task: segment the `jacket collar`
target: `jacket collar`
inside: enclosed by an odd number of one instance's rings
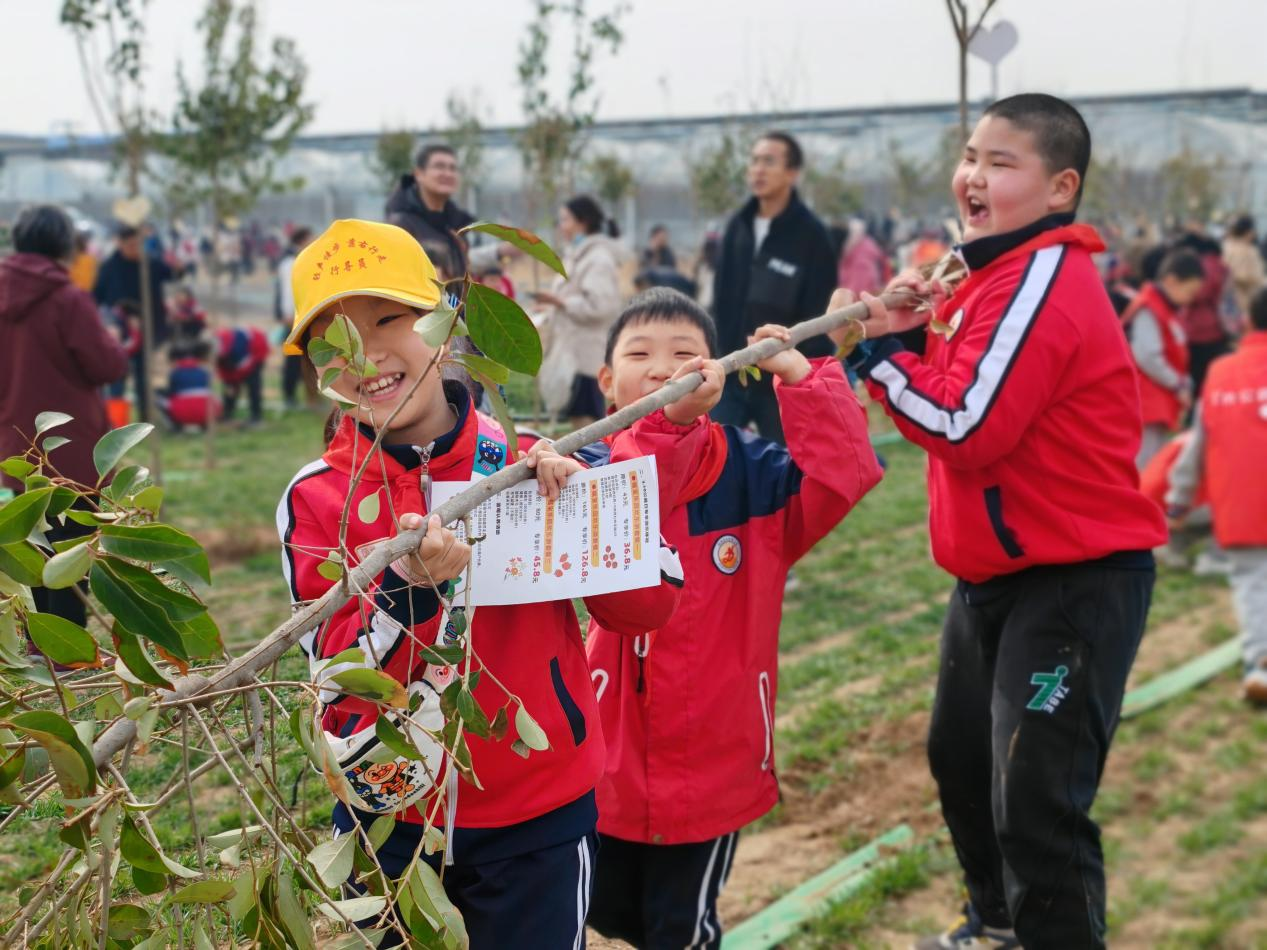
[[[771,220],[771,231],[780,226],[780,223],[788,220],[795,214],[799,214],[803,206],[797,188],[792,188],[788,203],[784,209]],[[760,204],[756,197],[751,197],[741,209],[740,213],[750,226],[755,219]]]
[[[1073,212],[1063,212],[1045,216],[1021,228],[1006,233],[991,235],[958,245],[956,251],[971,272],[986,267],[1004,254],[1021,246],[1041,234],[1054,229],[1067,227],[1073,224],[1075,216]]]
[[[455,426],[431,443],[428,467],[430,473],[439,480],[449,480],[450,470],[468,473],[459,477],[468,478],[474,450],[474,440],[478,422],[469,392],[461,383],[448,379],[444,383],[445,394],[458,416]],[[373,442],[375,433],[369,426],[357,423],[351,416],[344,416],[323,458],[333,468],[352,474],[360,465]],[[383,443],[383,465],[373,464],[366,467],[363,480],[375,482],[388,481],[399,475],[421,467],[423,446]]]

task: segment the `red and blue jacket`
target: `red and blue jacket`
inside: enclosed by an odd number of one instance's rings
[[[264,331],[256,327],[239,327],[217,330],[218,354],[216,365],[217,373],[223,384],[234,385],[242,382],[266,363],[270,349],[268,338]]]
[[[773,740],[779,630],[787,569],[831,530],[883,475],[869,440],[866,417],[835,358],[813,360],[811,374],[793,386],[774,383],[788,447],[703,417],[686,426],[675,425],[659,411],[581,455],[589,461],[620,461],[645,454],[656,458],[661,496],[661,531],[683,558],[685,584],[677,613],[657,631],[630,638],[595,615],[586,644],[607,746],[607,771],[598,787],[599,831],[624,840],[661,844],[705,841],[733,831],[768,811],[778,800]]]
[[[1128,555],[1133,564],[1168,537],[1161,510],[1140,492],[1135,460],[1141,438],[1141,407],[1134,361],[1090,254],[1105,248],[1095,230],[1058,213],[1019,230],[970,242],[959,250],[970,272],[938,312],[945,336],[930,329],[925,357],[907,351],[890,335],[858,349],[849,359],[904,436],[928,452],[929,528],[934,561],[955,576],[972,584],[1041,564],[1065,564]]]
[[[471,623],[472,647],[491,675],[481,676],[473,696],[490,718],[508,699],[495,680],[520,698],[546,734],[551,749],[522,758],[511,749],[514,727],[502,742],[466,734],[474,770],[483,788],[462,781],[454,822],[458,829],[505,829],[581,803],[593,828],[592,792],[604,767],[605,749],[578,620],[570,600],[478,608]],[[496,423],[474,411],[468,392],[459,384],[446,383],[446,394],[460,416],[455,428],[428,446],[387,446],[352,493],[346,545],[355,565],[357,548],[396,534],[392,513],[427,512],[423,479],[465,481],[497,471],[505,464],[505,437]],[[457,637],[452,629],[442,631],[438,597],[432,588],[409,586],[389,567],[366,595],[350,599],[330,620],[303,636],[301,645],[319,671],[324,659],[359,646],[369,667],[377,665],[404,685],[420,679],[427,669],[418,647]],[[283,545],[283,569],[295,603],[320,598],[334,583],[317,572],[328,552],[338,547],[339,523],[354,471],[371,447],[372,433],[345,417],[323,458],[304,467],[288,487],[277,509],[277,525]],[[678,560],[666,546],[662,551],[660,586],[586,598],[587,609],[607,627],[632,636],[663,626],[677,605],[681,582]],[[373,703],[323,690],[325,731],[345,736],[373,726],[379,710]],[[377,515],[368,524],[359,517],[362,500],[377,492],[380,498]],[[560,840],[586,833],[583,828],[561,832]],[[413,807],[403,815],[408,822],[422,820]]]
[[[220,402],[213,392],[211,386],[211,374],[203,361],[192,357],[173,360],[170,370],[164,407],[169,417],[175,424],[206,426],[210,417],[218,417],[221,409]]]

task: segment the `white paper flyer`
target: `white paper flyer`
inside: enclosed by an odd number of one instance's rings
[[[518,604],[582,597],[653,586],[660,582],[658,489],[654,457],[642,457],[573,474],[557,500],[550,502],[538,494],[536,480],[522,482],[487,500],[470,514],[472,536],[484,539],[474,543],[465,603],[470,606]],[[431,509],[436,508],[475,482],[437,482],[432,485]],[[455,603],[464,603],[460,584]]]

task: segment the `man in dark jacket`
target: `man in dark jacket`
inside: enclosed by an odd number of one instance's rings
[[[119,342],[106,330],[90,297],[71,283],[65,264],[73,252],[74,230],[69,218],[59,207],[39,206],[23,210],[12,231],[16,253],[0,262],[0,458],[25,454],[35,433],[35,417],[43,411],[60,411],[73,417],[51,434],[70,439],[49,453],[50,461],[60,475],[91,486],[98,480],[91,453],[95,444],[110,429],[100,388],[126,375],[128,360]],[[38,588],[33,591],[38,608],[83,624],[85,610],[73,591]],[[69,522],[66,528],[56,524],[47,534],[51,541],[74,535],[74,524]],[[1,474],[0,482],[19,490],[22,483]]]
[[[116,249],[101,265],[92,294],[100,306],[111,307],[123,301],[141,302],[141,256],[143,252],[142,236],[138,228],[126,225],[119,228],[116,235]],[[153,335],[150,343],[155,346],[162,344],[167,338],[167,314],[163,294],[163,285],[179,276],[161,257],[150,255],[148,259],[150,294],[152,305]],[[147,373],[143,346],[131,359],[139,418],[149,421],[149,414],[144,381]]]
[[[746,345],[748,336],[765,323],[791,325],[824,312],[835,285],[836,262],[830,237],[821,221],[801,202],[795,188],[804,157],[797,140],[782,132],[768,132],[756,141],[750,156],[747,176],[752,198],[729,221],[723,239],[720,264],[715,275],[713,310],[717,325],[721,352],[725,353]],[[723,396],[712,416],[719,422],[743,427],[754,421],[763,437],[783,442],[783,433],[771,379],[748,380],[745,388],[734,374],[727,378]],[[830,355],[834,348],[825,335],[802,342],[799,348],[809,357]]]

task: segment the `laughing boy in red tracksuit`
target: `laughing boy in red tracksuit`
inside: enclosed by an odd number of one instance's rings
[[[417,800],[432,782],[447,783],[445,802],[451,834],[446,838],[444,888],[464,918],[472,950],[582,948],[595,847],[595,786],[604,771],[605,749],[578,621],[570,600],[478,608],[468,634],[485,670],[472,694],[489,718],[514,694],[543,730],[550,747],[521,759],[509,742],[482,738],[468,727],[464,734],[481,788],[455,777],[433,739],[411,736],[432,770],[406,760],[372,761],[378,706],[323,685],[321,726],[353,793],[333,809],[336,832],[365,828],[381,813],[397,813],[398,821],[376,854],[385,872],[395,879],[420,855],[424,824]],[[328,552],[339,547],[340,517],[351,495],[346,548],[354,558],[367,546],[423,524],[431,483],[491,475],[506,463],[506,439],[494,421],[478,413],[466,388],[430,372],[436,352],[412,329],[419,315],[440,303],[434,268],[414,238],[396,226],[347,219],[336,222],[296,258],[293,279],[297,309],[287,347],[299,354],[311,333],[323,334],[337,312],[354,324],[379,374],[363,381],[345,372],[332,384],[342,398],[358,406],[341,420],[323,457],[301,469],[286,490],[277,511],[285,575],[296,604],[320,598],[335,582],[321,572]],[[461,573],[471,550],[430,518],[417,554],[392,562],[365,595],[351,597],[330,620],[301,638],[319,684],[341,670],[361,666],[383,669],[422,700],[414,715],[433,730],[441,726],[438,695],[456,676],[455,667],[426,663],[420,648],[460,642],[460,632],[445,620],[437,588]],[[591,616],[631,637],[662,625],[673,613],[681,586],[680,564],[662,547],[660,586],[586,598]],[[327,250],[371,245],[359,268],[322,267]],[[351,485],[373,442],[376,425],[387,425],[382,457],[366,467],[359,485]],[[334,668],[324,661],[344,653]],[[420,858],[437,865],[441,854]],[[445,809],[435,823],[445,828]]]
[[[1105,946],[1105,882],[1099,830],[1089,814],[1119,713],[1125,683],[1144,627],[1155,574],[1151,550],[1167,538],[1161,510],[1138,490],[1135,457],[1141,438],[1140,400],[1132,358],[1090,255],[1104,248],[1093,228],[1072,223],[1090,158],[1090,133],[1076,109],[1056,97],[1027,93],[991,104],[968,141],[951,185],[966,229],[959,253],[970,272],[940,309],[924,359],[905,351],[892,334],[926,322],[929,315],[868,300],[869,351],[850,358],[905,437],[927,450],[931,542],[935,561],[959,579],[947,612],[929,741],[930,764],[971,899],[962,918],[946,932],[917,942],[919,950],[1008,948],[1082,950]],[[926,294],[937,290],[909,275],[896,282]],[[838,290],[833,307],[851,302],[852,294]]]
[[[775,382],[787,447],[707,418],[720,393],[721,371],[711,359],[716,339],[712,320],[691,300],[675,290],[656,288],[635,297],[613,327],[598,382],[617,409],[699,368],[707,381],[693,393],[583,453],[591,463],[654,455],[661,489],[661,531],[681,553],[686,580],[679,609],[665,626],[639,637],[623,636],[596,616],[591,622],[587,646],[608,749],[607,772],[598,788],[600,851],[590,923],[601,932],[644,948],[718,947],[722,935],[715,904],[732,862],[739,828],[771,810],[778,798],[773,747],[779,625],[787,571],[882,478],[868,435],[866,418],[836,359],[809,360],[793,348],[760,364]],[[765,326],[756,336],[787,338],[786,327]]]

